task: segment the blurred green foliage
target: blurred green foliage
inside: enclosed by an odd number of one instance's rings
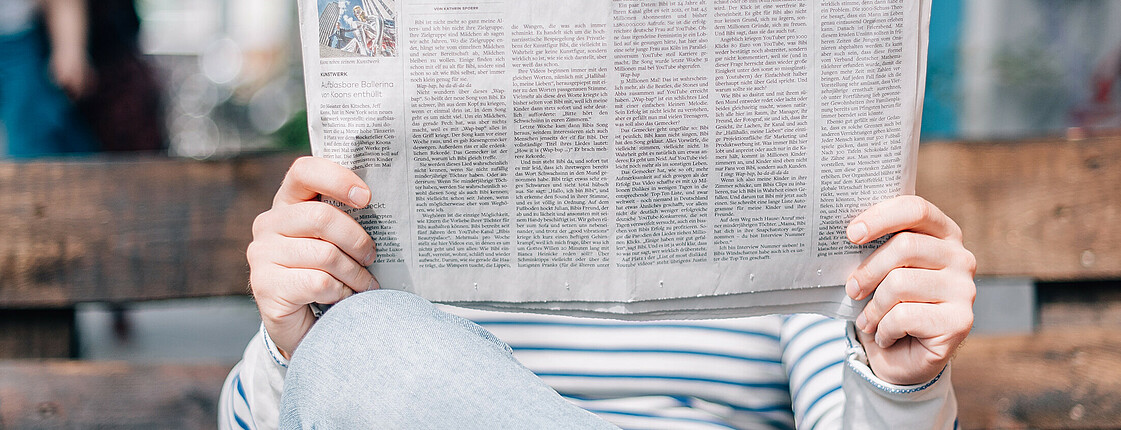
[[[310,139],[308,130],[307,115],[306,110],[301,110],[275,132],[271,136],[276,147],[288,151],[310,153]]]

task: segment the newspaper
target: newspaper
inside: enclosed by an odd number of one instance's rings
[[[845,227],[855,215],[876,202],[913,190],[925,70],[930,0],[828,0],[816,1],[744,0],[488,1],[298,0],[312,152],[355,170],[373,188],[373,204],[350,212],[377,241],[378,258],[370,268],[383,287],[411,291],[434,301],[480,308],[628,318],[707,318],[808,311],[852,319],[863,305],[847,299],[842,287],[851,271],[879,242],[859,247],[846,241]]]

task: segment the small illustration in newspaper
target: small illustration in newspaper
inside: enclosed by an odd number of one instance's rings
[[[318,0],[319,16],[320,58],[359,57],[397,57],[396,0]]]

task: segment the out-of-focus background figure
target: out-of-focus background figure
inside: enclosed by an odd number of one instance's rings
[[[84,97],[77,98],[77,106],[100,142],[100,149],[104,151],[163,150],[167,145],[161,105],[163,87],[148,59],[141,52],[139,42],[140,22],[133,0],[95,0],[88,3],[89,20],[88,56],[97,77]]]
[[[88,152],[96,149],[97,144],[71,102],[71,98],[80,98],[89,91],[92,74],[86,55],[86,25],[85,0],[5,0],[0,3],[0,119],[4,124],[7,136],[6,155],[15,158],[25,158],[51,154]]]

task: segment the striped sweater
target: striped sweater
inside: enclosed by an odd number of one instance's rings
[[[490,312],[448,307],[442,309],[475,321],[511,346],[517,359],[570,401],[625,429],[841,429],[849,382],[841,389],[847,358],[864,352],[846,334],[846,323],[815,315],[771,316],[722,320],[630,322],[542,315]],[[273,346],[263,328],[248,346],[243,361],[231,371],[223,390],[218,424],[224,429],[274,429],[286,363]],[[932,417],[917,417],[932,428],[953,428],[954,403],[948,382],[920,387],[899,387],[877,380],[856,356],[847,370],[864,377],[852,380],[860,395],[851,400],[889,398],[888,405],[875,408],[901,408],[897,413],[922,415],[922,408],[908,407],[907,399],[933,396],[934,402],[927,401]],[[876,410],[871,415],[879,416],[894,411]],[[849,414],[850,423],[860,414]]]

